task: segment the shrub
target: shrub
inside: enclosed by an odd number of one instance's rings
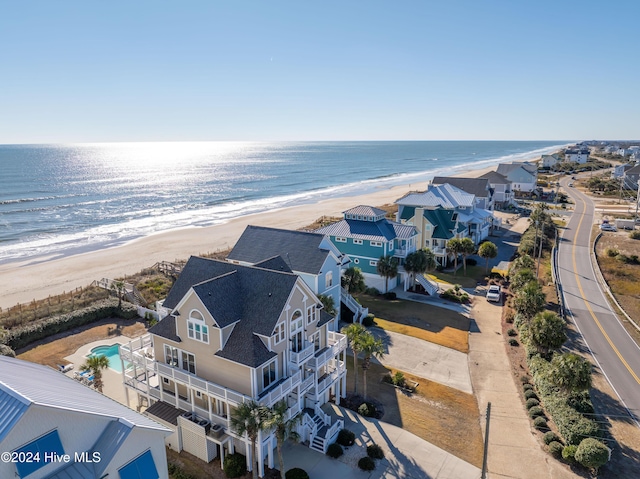
[[[4,356],[15,357],[16,357],[14,350],[8,346],[3,344],[0,344],[0,355]]]
[[[539,404],[539,400],[534,398],[530,398],[526,401],[525,405],[527,409],[531,409],[532,407],[540,405]]]
[[[574,456],[576,461],[585,467],[594,469],[596,472],[598,468],[606,463],[610,458],[611,450],[601,442],[592,438],[586,438],[581,441],[577,448]]]
[[[533,390],[533,385],[528,383],[524,383],[526,384],[523,384],[523,389],[525,392],[529,390]]]
[[[341,446],[336,442],[329,445],[327,449],[327,455],[333,458],[337,458],[343,455],[343,450]]]
[[[548,445],[549,451],[553,456],[557,458],[561,457],[563,450],[563,446],[560,442],[554,441],[553,441]]]
[[[384,457],[384,452],[380,446],[376,444],[372,444],[368,446],[367,447],[367,456],[373,459],[383,459]]]
[[[246,457],[239,453],[235,453],[225,457],[223,470],[225,474],[228,478],[235,478],[243,476],[247,472],[246,467]]]
[[[192,475],[184,472],[180,466],[174,463],[168,462],[168,471],[172,479],[197,479]]]
[[[292,468],[285,473],[285,478],[288,479],[309,479],[309,475],[308,474],[304,469],[298,468]]]
[[[634,239],[640,239],[640,230],[636,230],[629,233],[629,238]]]
[[[375,461],[369,457],[367,456],[366,456],[361,458],[358,462],[358,467],[363,470],[366,471],[371,471],[375,469]]]
[[[384,294],[383,297],[388,300],[394,300],[398,297],[397,296],[395,292],[388,292]]]
[[[544,434],[543,440],[546,445],[548,445],[552,442],[560,442],[560,439],[556,433],[552,431],[549,431]]]
[[[538,397],[536,393],[533,389],[529,389],[525,391],[524,394],[525,399],[538,399]]]
[[[519,342],[514,338],[510,338],[508,342],[510,346],[519,346]]]
[[[582,391],[584,392],[573,393],[568,397],[567,402],[568,405],[577,411],[583,414],[593,414],[595,411],[588,391]]]
[[[365,289],[365,294],[372,296],[378,296],[380,295],[380,291],[376,288],[372,287],[369,287]]]
[[[528,413],[530,417],[532,419],[539,416],[543,416],[544,414],[544,410],[539,406],[535,406],[531,408],[530,408]]]
[[[515,329],[512,328],[507,331],[508,336],[517,336],[518,333],[517,332]]]
[[[404,375],[401,371],[397,371],[391,378],[391,383],[396,386],[402,387],[406,387],[405,386],[406,381]]]
[[[619,254],[619,250],[618,250],[614,248],[608,248],[605,250],[605,254],[609,257],[615,257]]]
[[[514,322],[514,313],[512,310],[508,310],[505,314],[505,322],[510,324]]]
[[[547,429],[548,428],[546,419],[544,417],[540,416],[541,417],[536,417],[534,420],[534,427],[539,430]]]
[[[375,318],[374,314],[370,313],[362,320],[362,325],[367,328],[375,325],[375,323],[374,318]]]
[[[363,402],[358,408],[358,413],[363,416],[368,417],[374,417],[376,413],[376,408],[374,404],[367,402]]]
[[[114,299],[105,299],[97,302],[90,306],[68,313],[29,323],[9,330],[2,341],[13,349],[19,349],[37,340],[103,319],[111,317],[120,317],[124,319],[130,319],[137,316],[137,307],[129,303],[122,303],[122,308],[118,311],[118,301]]]
[[[467,266],[473,266],[477,265],[477,260],[474,258],[467,258],[466,261]]]
[[[339,431],[336,442],[337,443],[345,447],[348,447],[354,444],[355,440],[355,434],[351,431],[347,429],[343,429]]]
[[[566,462],[570,464],[574,464],[576,462],[575,458],[575,454],[577,449],[577,445],[569,445],[564,447],[562,453],[562,457]]]

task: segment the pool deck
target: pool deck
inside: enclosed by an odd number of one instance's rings
[[[79,371],[81,366],[86,362],[87,356],[91,354],[91,350],[98,346],[110,346],[114,344],[125,344],[132,340],[131,338],[122,335],[107,339],[95,341],[84,345],[71,355],[64,358],[74,365],[74,369],[65,374],[73,379],[75,371]],[[121,403],[126,405],[126,398],[123,384],[122,383],[122,373],[116,371],[110,368],[103,370],[103,394]]]

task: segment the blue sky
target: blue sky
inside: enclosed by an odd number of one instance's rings
[[[191,140],[347,140],[462,139],[640,139],[640,62],[640,3],[632,1],[431,1],[172,1],[0,1],[0,143]]]

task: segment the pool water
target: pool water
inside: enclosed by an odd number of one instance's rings
[[[109,368],[117,372],[122,373],[121,362],[119,355],[119,346],[121,346],[117,343],[109,346],[105,345],[96,347],[91,350],[89,357],[98,356],[106,356],[109,362]],[[130,365],[125,361],[125,368]]]

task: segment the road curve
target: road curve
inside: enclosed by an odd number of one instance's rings
[[[590,198],[573,188],[566,187],[569,180],[565,179],[561,183],[575,203],[575,210],[562,236],[558,250],[559,280],[561,284],[566,308],[590,350],[593,357],[626,408],[640,427],[640,349],[628,333],[611,308],[597,280],[590,257],[592,227],[594,223],[594,204]]]

